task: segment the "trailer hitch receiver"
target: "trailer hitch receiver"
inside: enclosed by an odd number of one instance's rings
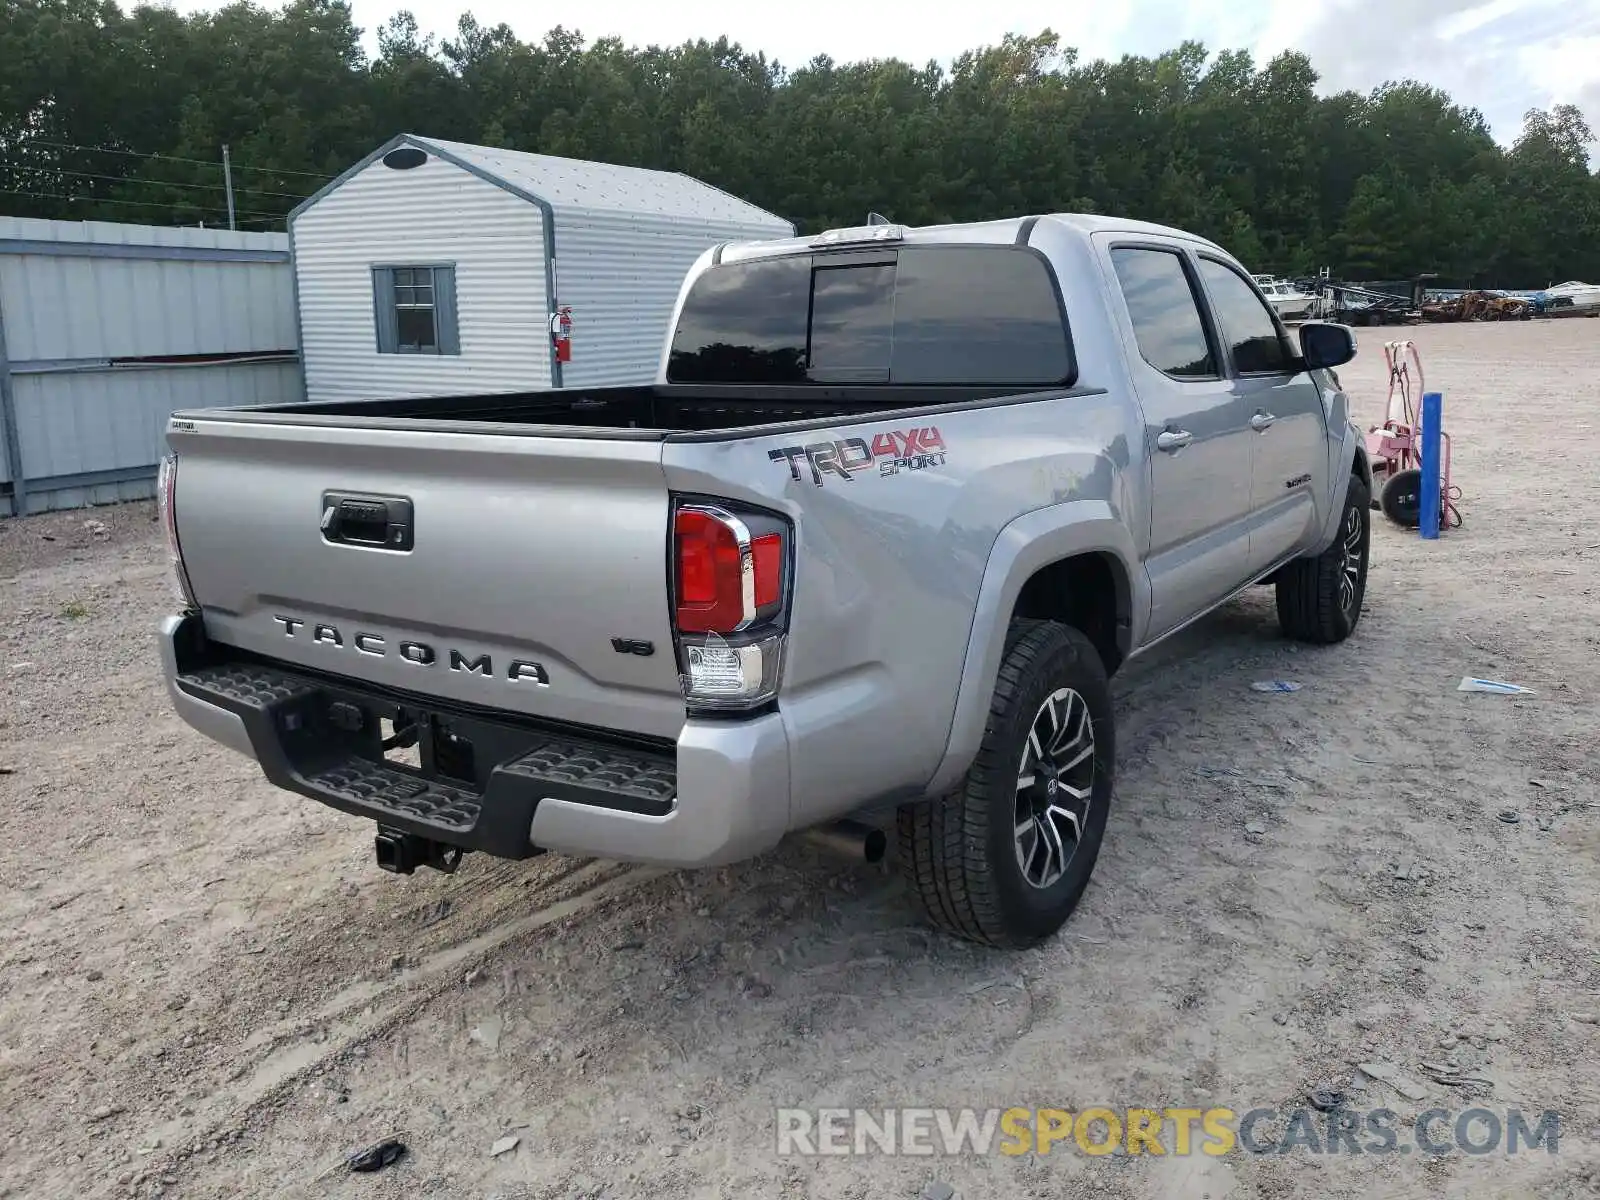
[[[410,875],[420,866],[427,866],[445,873],[454,873],[460,863],[464,852],[460,847],[449,845],[398,830],[380,826],[375,840],[376,860],[380,869],[394,873]]]

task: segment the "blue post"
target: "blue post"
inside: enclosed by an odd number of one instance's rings
[[[1419,532],[1423,539],[1438,539],[1441,517],[1441,450],[1442,394],[1438,392],[1428,392],[1422,397],[1420,463],[1420,489]]]

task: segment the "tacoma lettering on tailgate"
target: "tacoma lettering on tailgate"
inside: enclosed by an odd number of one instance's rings
[[[384,636],[369,631],[355,631],[347,638],[345,631],[329,623],[310,622],[310,634],[306,638],[303,632],[309,624],[306,619],[276,614],[271,618],[282,627],[285,636],[292,639],[299,638],[340,650],[350,647],[356,652],[376,657],[390,656],[392,650]],[[393,647],[393,656],[418,667],[446,667],[450,672],[493,678],[497,673],[490,655],[481,653],[469,658],[464,652],[447,646],[444,655],[432,644],[416,640],[401,640]],[[541,663],[529,660],[514,659],[505,667],[504,677],[511,682],[528,682],[540,687],[550,687],[549,675]]]

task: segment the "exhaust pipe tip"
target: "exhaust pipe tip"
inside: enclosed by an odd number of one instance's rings
[[[847,819],[807,829],[804,834],[806,840],[820,848],[869,864],[881,863],[887,852],[887,834],[882,828]]]
[[[885,831],[880,828],[872,827],[867,830],[862,845],[864,860],[870,864],[877,864],[883,860],[887,851],[887,836]]]

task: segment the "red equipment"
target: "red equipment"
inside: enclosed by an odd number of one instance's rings
[[[550,332],[558,363],[571,362],[572,348],[572,319],[570,306],[560,306],[551,318],[550,325]]]
[[[1383,352],[1390,379],[1383,424],[1368,429],[1366,446],[1379,492],[1371,504],[1403,528],[1416,528],[1420,518],[1421,444],[1420,411],[1413,398],[1420,399],[1424,389],[1424,375],[1420,356],[1412,340],[1386,342]],[[1460,528],[1463,517],[1452,502],[1461,498],[1461,491],[1451,485],[1451,440],[1448,433],[1441,431],[1441,527]],[[1415,370],[1415,393],[1412,387],[1412,366]]]

